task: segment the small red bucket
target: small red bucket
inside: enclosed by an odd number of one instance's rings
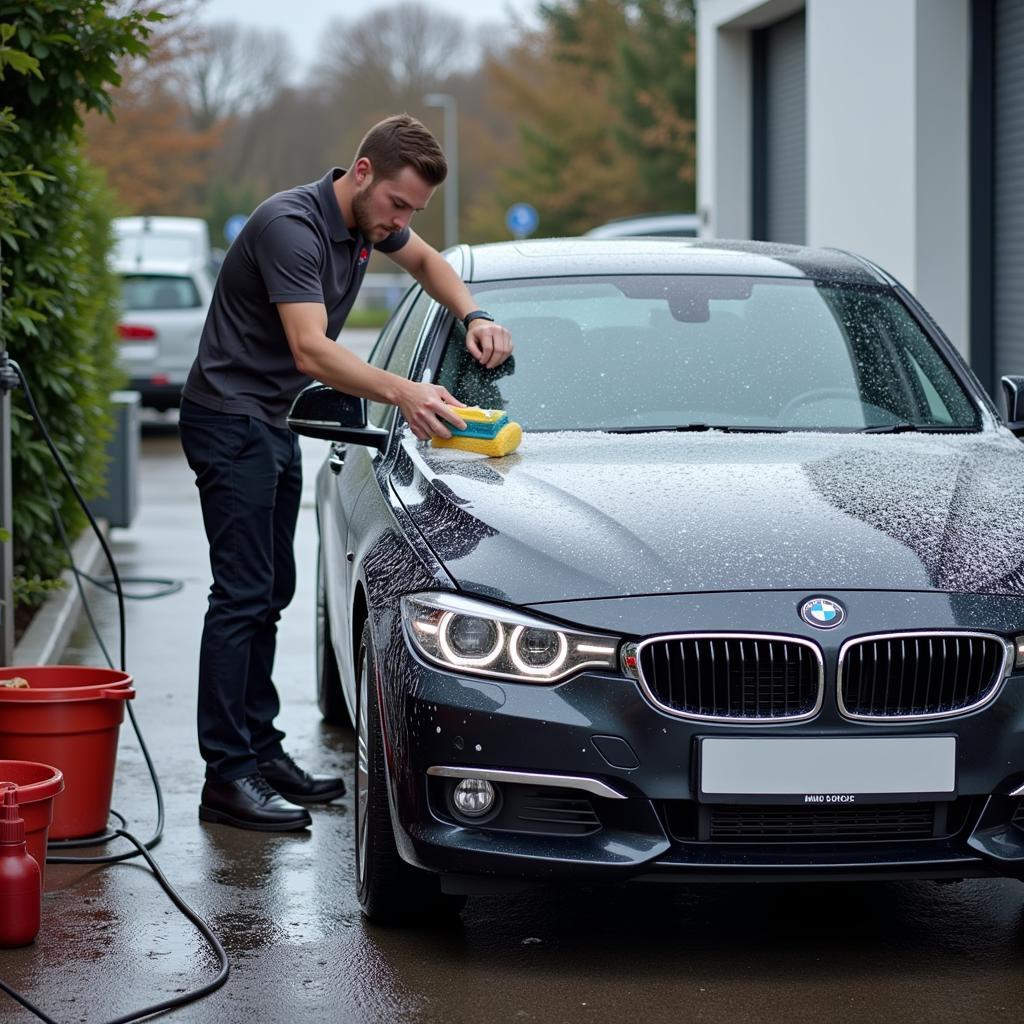
[[[25,820],[25,835],[28,853],[37,861],[45,884],[45,867],[48,833],[53,817],[54,798],[64,790],[64,780],[61,771],[49,765],[17,760],[0,760],[0,783],[9,782],[15,784],[20,816]]]
[[[55,805],[49,839],[81,838],[102,833],[107,828],[113,784],[119,728],[124,716],[124,702],[135,696],[130,675],[117,670],[79,666],[0,667],[0,681],[17,677],[27,680],[29,688],[16,689],[0,686],[0,758],[50,764],[64,773],[65,791]]]

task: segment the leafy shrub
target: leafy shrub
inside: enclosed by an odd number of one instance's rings
[[[108,89],[120,80],[116,62],[125,55],[143,55],[152,15],[136,10],[117,17],[102,0],[0,0],[0,69],[5,107],[0,112],[0,242],[5,256],[0,271],[4,306],[0,324],[0,343],[20,363],[53,439],[86,496],[95,495],[102,484],[105,440],[110,431],[109,394],[121,379],[115,367],[117,282],[106,261],[111,247],[112,199],[99,174],[80,155],[81,110],[109,111]],[[28,581],[52,579],[66,563],[47,503],[44,480],[56,480],[56,471],[23,399],[14,393],[12,453],[14,560],[21,601],[39,601],[47,588]],[[60,511],[72,537],[81,529],[84,519],[67,488],[51,485],[60,496]]]

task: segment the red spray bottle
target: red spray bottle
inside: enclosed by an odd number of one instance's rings
[[[38,863],[27,851],[24,820],[19,815],[16,788],[9,785],[3,788],[3,801],[0,805],[0,947],[5,948],[27,945],[35,939],[40,927],[41,895],[41,875]]]

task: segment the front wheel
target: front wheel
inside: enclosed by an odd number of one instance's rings
[[[465,897],[442,894],[438,876],[405,864],[396,847],[389,806],[376,678],[376,666],[369,626],[367,622],[363,627],[358,662],[357,712],[357,752],[355,774],[357,895],[364,915],[373,923],[394,924],[425,918],[449,918],[463,908]]]

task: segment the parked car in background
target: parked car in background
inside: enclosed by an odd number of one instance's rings
[[[642,215],[633,217],[616,219],[588,230],[582,237],[601,238],[649,237],[665,236],[670,237],[699,237],[701,223],[699,215],[695,213],[664,213]]]
[[[119,325],[119,365],[129,375],[131,388],[141,393],[143,405],[163,411],[179,405],[182,388],[195,357],[211,298],[213,285],[206,260],[198,258],[159,258],[147,256],[143,259],[119,259],[113,264],[121,279],[121,317]]]
[[[504,365],[487,371],[466,353],[464,327],[414,285],[382,332],[369,361],[408,378],[436,380],[464,403],[505,410],[526,432],[517,452],[493,459],[416,441],[395,409],[313,385],[294,402],[291,429],[333,442],[315,483],[319,537],[317,639],[319,704],[328,718],[356,722],[356,884],[366,915],[393,919],[425,906],[453,909],[460,895],[534,882],[1024,877],[1024,447],[1024,378],[1005,378],[1011,432],[966,364],[916,300],[883,270],[852,254],[749,242],[566,239],[461,247],[449,255],[479,305],[512,331],[516,352]]]

